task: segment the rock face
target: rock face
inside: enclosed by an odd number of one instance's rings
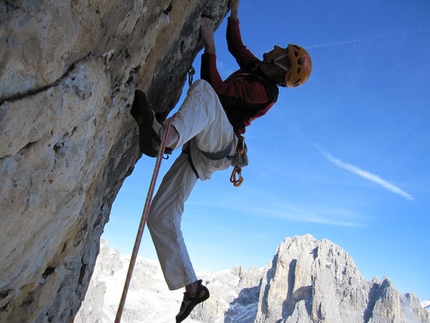
[[[417,297],[413,294],[400,294],[388,279],[368,281],[362,278],[351,257],[340,247],[327,240],[319,241],[309,235],[287,239],[279,247],[272,261],[263,269],[252,268],[246,271],[239,266],[211,276],[199,274],[212,295],[207,301],[195,308],[187,321],[207,323],[264,323],[283,322],[307,323],[311,322],[344,323],[430,323],[429,313],[421,306]],[[182,291],[169,292],[162,276],[158,263],[140,258],[137,263],[123,317],[124,323],[151,322],[171,322],[178,311],[182,297]],[[113,322],[121,294],[129,260],[110,249],[104,240],[87,296],[77,317],[75,323],[108,323]]]
[[[135,87],[146,91],[162,119],[173,108],[179,97],[189,68],[201,45],[199,41],[200,16],[203,12],[219,23],[226,14],[227,0],[217,1],[134,0],[130,1],[104,0],[69,1],[61,0],[25,0],[11,1],[0,1],[0,189],[1,213],[0,260],[0,322],[67,322],[73,320],[86,291],[99,248],[99,239],[109,215],[112,203],[125,177],[130,174],[139,156],[137,141],[137,128],[129,113]]]
[[[340,247],[327,240],[319,241],[309,235],[301,237],[288,238],[280,245],[270,268],[262,278],[259,301],[260,305],[256,315],[256,322],[294,322],[298,323],[313,322],[347,323],[362,322],[366,323],[399,322],[429,322],[429,317],[427,311],[423,310],[415,294],[400,295],[387,277],[380,282],[376,280],[369,282],[362,278],[351,257]]]

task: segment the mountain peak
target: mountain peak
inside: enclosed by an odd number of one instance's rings
[[[211,275],[200,275],[212,296],[205,302],[196,307],[190,316],[189,322],[233,322],[237,323],[266,322],[307,323],[311,322],[350,323],[371,323],[384,322],[421,323],[430,322],[429,314],[420,304],[418,297],[414,294],[400,294],[389,279],[385,277],[380,281],[376,278],[369,282],[361,276],[351,256],[341,247],[326,239],[319,241],[309,234],[286,239],[280,244],[273,258],[264,269],[250,268],[246,270],[239,266]],[[170,322],[179,308],[182,297],[182,291],[169,292],[164,282],[159,266],[156,262],[140,258],[136,265],[135,276],[132,281],[130,295],[126,302],[124,322]],[[128,259],[123,257],[118,258],[118,254],[109,250],[107,243],[103,241],[95,273],[91,282],[89,291],[75,322],[113,322],[114,312],[121,293],[119,281],[124,280]],[[93,305],[103,299],[103,307],[96,311]],[[118,301],[113,299],[116,293]],[[106,288],[99,288],[103,283]]]

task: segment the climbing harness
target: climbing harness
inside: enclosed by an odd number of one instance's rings
[[[231,151],[233,147],[233,139],[227,146],[224,150],[215,153],[211,153],[203,151],[201,151],[204,156],[209,159],[214,160],[220,160],[230,156],[228,156]]]
[[[209,159],[214,160],[220,160],[224,158],[230,159],[233,169],[232,173],[230,177],[230,181],[235,187],[239,187],[243,181],[242,173],[241,175],[242,168],[248,165],[247,148],[242,135],[237,135],[238,143],[236,149],[236,154],[233,156],[229,156],[230,153],[233,147],[233,140],[229,143],[225,149],[221,151],[213,153],[201,151],[204,156]],[[183,152],[187,154],[189,162],[193,170],[197,177],[199,177],[197,172],[192,162],[190,150],[188,145]],[[189,86],[191,86],[193,82],[193,77],[195,73],[195,70],[193,66],[187,71],[188,77]],[[254,74],[248,73],[243,73],[239,75],[248,76],[254,76]],[[262,77],[256,76],[260,78]]]
[[[248,166],[247,147],[244,140],[244,138],[242,135],[238,135],[237,138],[238,139],[237,144],[236,151],[235,155],[231,156],[229,155],[233,147],[233,141],[230,142],[224,150],[218,152],[212,153],[201,151],[204,156],[209,159],[214,160],[220,160],[224,158],[229,159],[233,168],[232,173],[230,177],[230,182],[236,187],[242,186],[243,178],[241,172],[243,167]]]
[[[167,125],[165,133],[162,139],[160,150],[158,153],[154,170],[150,184],[145,204],[137,234],[127,274],[121,299],[118,308],[115,320],[115,323],[120,323],[122,314],[124,309],[125,302],[128,290],[130,286],[132,275],[136,261],[138,252],[144,229],[149,213],[152,198],[156,182],[163,157],[170,128],[172,124],[173,118],[170,118]]]

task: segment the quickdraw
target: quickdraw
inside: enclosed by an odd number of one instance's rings
[[[234,166],[232,173],[230,177],[230,182],[236,187],[240,187],[243,182],[243,177],[241,173],[242,169],[242,167],[248,166],[247,148],[244,142],[244,137],[240,135],[237,136],[238,139],[236,151],[236,155],[232,158],[232,166]]]
[[[234,186],[237,187],[241,186],[241,185],[243,181],[243,176],[242,178],[241,172],[242,168],[238,166],[235,166],[233,169],[232,173],[230,177],[230,182],[233,183]],[[239,177],[236,176],[238,175]]]

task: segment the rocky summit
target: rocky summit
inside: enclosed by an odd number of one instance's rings
[[[85,295],[95,263],[101,234],[108,219],[112,204],[124,180],[131,172],[140,155],[138,145],[138,129],[130,113],[135,88],[146,91],[160,117],[164,118],[178,101],[189,69],[202,44],[199,39],[199,29],[202,15],[208,15],[219,25],[227,11],[227,0],[133,0],[129,1],[109,0],[16,0],[0,1],[0,227],[0,322],[69,322],[73,320]]]
[[[410,323],[430,323],[430,315],[421,305],[416,295],[412,293],[404,294],[399,293],[388,278],[375,279],[368,281],[362,277],[353,260],[341,247],[328,240],[319,241],[310,235],[284,239],[272,259],[263,269],[251,268],[245,270],[239,266],[211,275],[199,274],[212,295],[209,299],[195,308],[187,322],[214,323],[282,323]],[[137,262],[121,322],[128,323],[150,322],[157,323],[172,322],[179,309],[183,290],[169,291],[164,281],[158,262],[140,258]],[[114,322],[130,258],[122,256],[108,246],[107,242],[103,240],[100,254],[86,298],[74,323],[107,323]]]

